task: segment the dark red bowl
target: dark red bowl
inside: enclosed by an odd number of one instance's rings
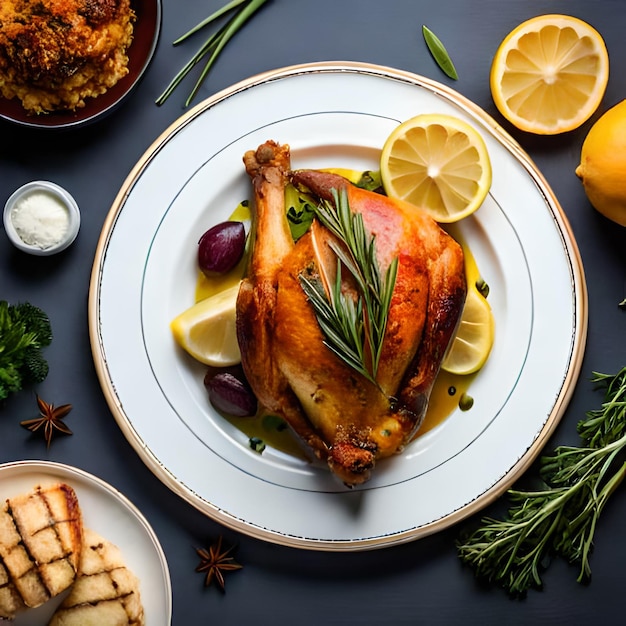
[[[84,107],[74,112],[58,112],[36,115],[28,114],[17,98],[9,99],[0,97],[0,118],[24,126],[42,128],[69,128],[93,122],[103,117],[115,109],[133,90],[145,73],[154,55],[160,33],[162,9],[161,0],[132,0],[132,5],[137,17],[134,27],[133,39],[128,51],[129,61],[129,73],[105,93],[94,98],[88,98]]]

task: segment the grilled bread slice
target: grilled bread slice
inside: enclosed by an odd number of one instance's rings
[[[51,619],[48,626],[143,626],[145,622],[138,581],[134,574],[127,568],[119,548],[90,529],[85,528],[83,549],[80,566],[80,572],[69,594],[64,600]]]
[[[32,491],[6,500],[0,511],[0,617],[12,619],[19,610],[40,606],[72,585],[77,576],[83,541],[82,517],[76,493],[68,484],[60,483],[35,487]]]

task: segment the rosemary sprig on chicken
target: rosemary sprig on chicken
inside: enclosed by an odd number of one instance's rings
[[[329,244],[337,256],[337,268],[335,280],[328,286],[328,295],[320,281],[314,282],[301,273],[300,278],[303,288],[315,310],[317,319],[325,335],[325,344],[348,365],[375,384],[397,273],[398,259],[394,257],[383,276],[377,258],[374,237],[366,231],[361,213],[351,213],[346,191],[332,190],[334,203],[322,201],[315,209],[317,217],[340,241]],[[356,298],[342,290],[342,268],[346,268],[358,287]]]
[[[626,475],[626,464],[623,453],[626,449],[626,366],[614,376],[595,373],[591,381],[605,389],[605,399],[600,409],[589,411],[585,420],[579,422],[578,429],[583,445],[579,447],[559,446],[552,455],[540,459],[540,474],[545,484],[545,488],[534,491],[509,490],[508,494],[512,503],[506,519],[483,518],[479,527],[459,543],[458,551],[460,559],[473,568],[478,577],[501,586],[514,596],[523,596],[529,588],[542,586],[541,574],[550,555],[559,555],[580,567],[578,582],[588,581],[591,575],[590,556],[599,518],[608,500]]]

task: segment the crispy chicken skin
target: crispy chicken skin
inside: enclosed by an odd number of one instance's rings
[[[289,147],[269,141],[244,156],[244,163],[253,185],[255,198],[254,243],[249,270],[241,285],[237,305],[237,329],[244,371],[261,404],[284,418],[295,431],[348,487],[367,481],[377,460],[400,452],[418,429],[427,409],[429,396],[446,350],[460,318],[466,291],[462,248],[429,217],[410,206],[354,186],[341,176],[314,170],[291,171]],[[351,210],[361,212],[366,229],[375,236],[377,257],[383,273],[393,259],[398,258],[398,272],[375,386],[341,361],[325,344],[314,311],[301,286],[300,275],[329,282],[336,271],[336,260],[328,244],[333,235],[317,221],[294,245],[285,215],[284,188],[288,181],[325,200],[332,201],[332,190],[346,189]],[[349,281],[344,281],[344,289],[350,291]]]

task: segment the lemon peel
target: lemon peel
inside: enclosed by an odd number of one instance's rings
[[[626,226],[626,145],[626,99],[608,110],[593,124],[582,145],[580,163],[574,172],[581,180],[586,194],[592,206],[604,216],[622,226]]]

